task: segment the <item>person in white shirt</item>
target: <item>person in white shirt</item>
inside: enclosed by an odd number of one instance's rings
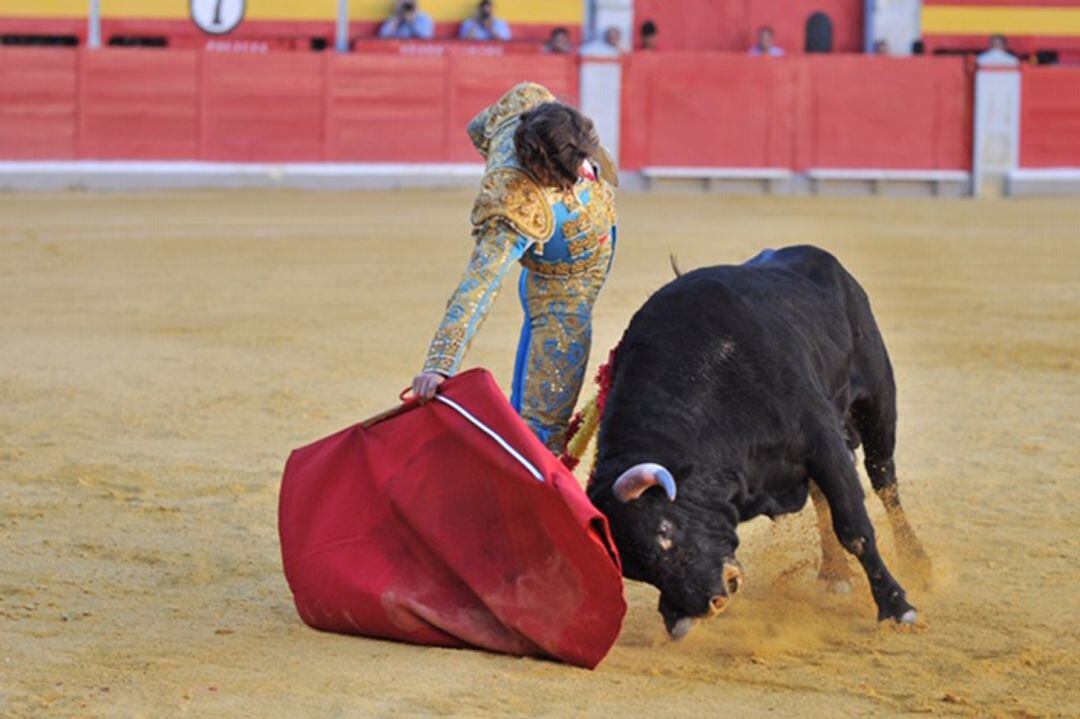
[[[774,44],[775,36],[773,28],[769,26],[762,26],[758,32],[758,43],[750,48],[749,54],[753,56],[766,56],[779,57],[785,55],[784,50]]]
[[[610,26],[605,31],[602,37],[598,37],[583,45],[579,50],[580,54],[588,56],[616,57],[622,54],[622,31],[616,26]]]
[[[994,65],[1001,66],[1014,66],[1019,65],[1019,59],[1008,50],[1006,38],[1000,34],[995,34],[990,37],[988,49],[977,56],[977,65],[982,66]]]

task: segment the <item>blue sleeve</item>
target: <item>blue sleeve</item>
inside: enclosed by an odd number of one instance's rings
[[[449,302],[443,319],[430,346],[424,370],[436,372],[449,376],[457,372],[468,348],[491,307],[507,273],[524,254],[532,242],[502,221],[494,220],[477,229],[478,239],[467,268]]]

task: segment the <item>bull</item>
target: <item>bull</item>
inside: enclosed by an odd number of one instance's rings
[[[601,424],[595,469],[589,488],[590,499],[608,517],[626,576],[652,584],[660,590],[659,610],[670,635],[680,639],[698,619],[719,614],[743,584],[743,569],[736,557],[738,524],[761,514],[772,518],[801,510],[810,496],[816,509],[822,545],[821,577],[835,588],[851,588],[844,550],[855,556],[867,575],[880,620],[915,623],[917,612],[880,556],[856,468],[854,451],[861,443],[870,483],[884,504],[904,565],[927,579],[930,562],[902,510],[895,477],[896,387],[888,355],[864,290],[832,255],[815,247],[800,246],[764,252],[743,265],[702,268],[682,275],[652,295],[633,317],[614,357],[614,370]]]

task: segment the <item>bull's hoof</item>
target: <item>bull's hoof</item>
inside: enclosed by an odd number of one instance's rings
[[[883,622],[891,619],[895,624],[906,626],[914,625],[918,619],[917,610],[905,601],[901,599],[898,605],[894,604],[892,610],[884,607],[879,609],[878,616],[878,621]]]

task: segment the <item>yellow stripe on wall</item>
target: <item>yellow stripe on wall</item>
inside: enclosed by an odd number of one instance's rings
[[[558,24],[579,24],[583,21],[585,0],[495,0],[496,15],[512,23]],[[336,20],[337,0],[247,0],[246,20],[331,21]],[[175,20],[189,18],[189,0],[100,0],[104,18]],[[0,0],[0,17],[67,18],[86,18],[89,0]],[[475,13],[477,0],[419,0],[420,8],[439,22],[459,22]],[[355,21],[373,21],[388,18],[395,6],[394,0],[350,0],[350,18]]]
[[[0,17],[66,18],[79,17],[87,17],[89,2],[77,2],[73,0],[0,0]]]
[[[1080,35],[1080,8],[1051,7],[953,6],[923,6],[922,13],[922,30],[924,35],[984,35],[998,33],[1009,35],[1067,36]]]

